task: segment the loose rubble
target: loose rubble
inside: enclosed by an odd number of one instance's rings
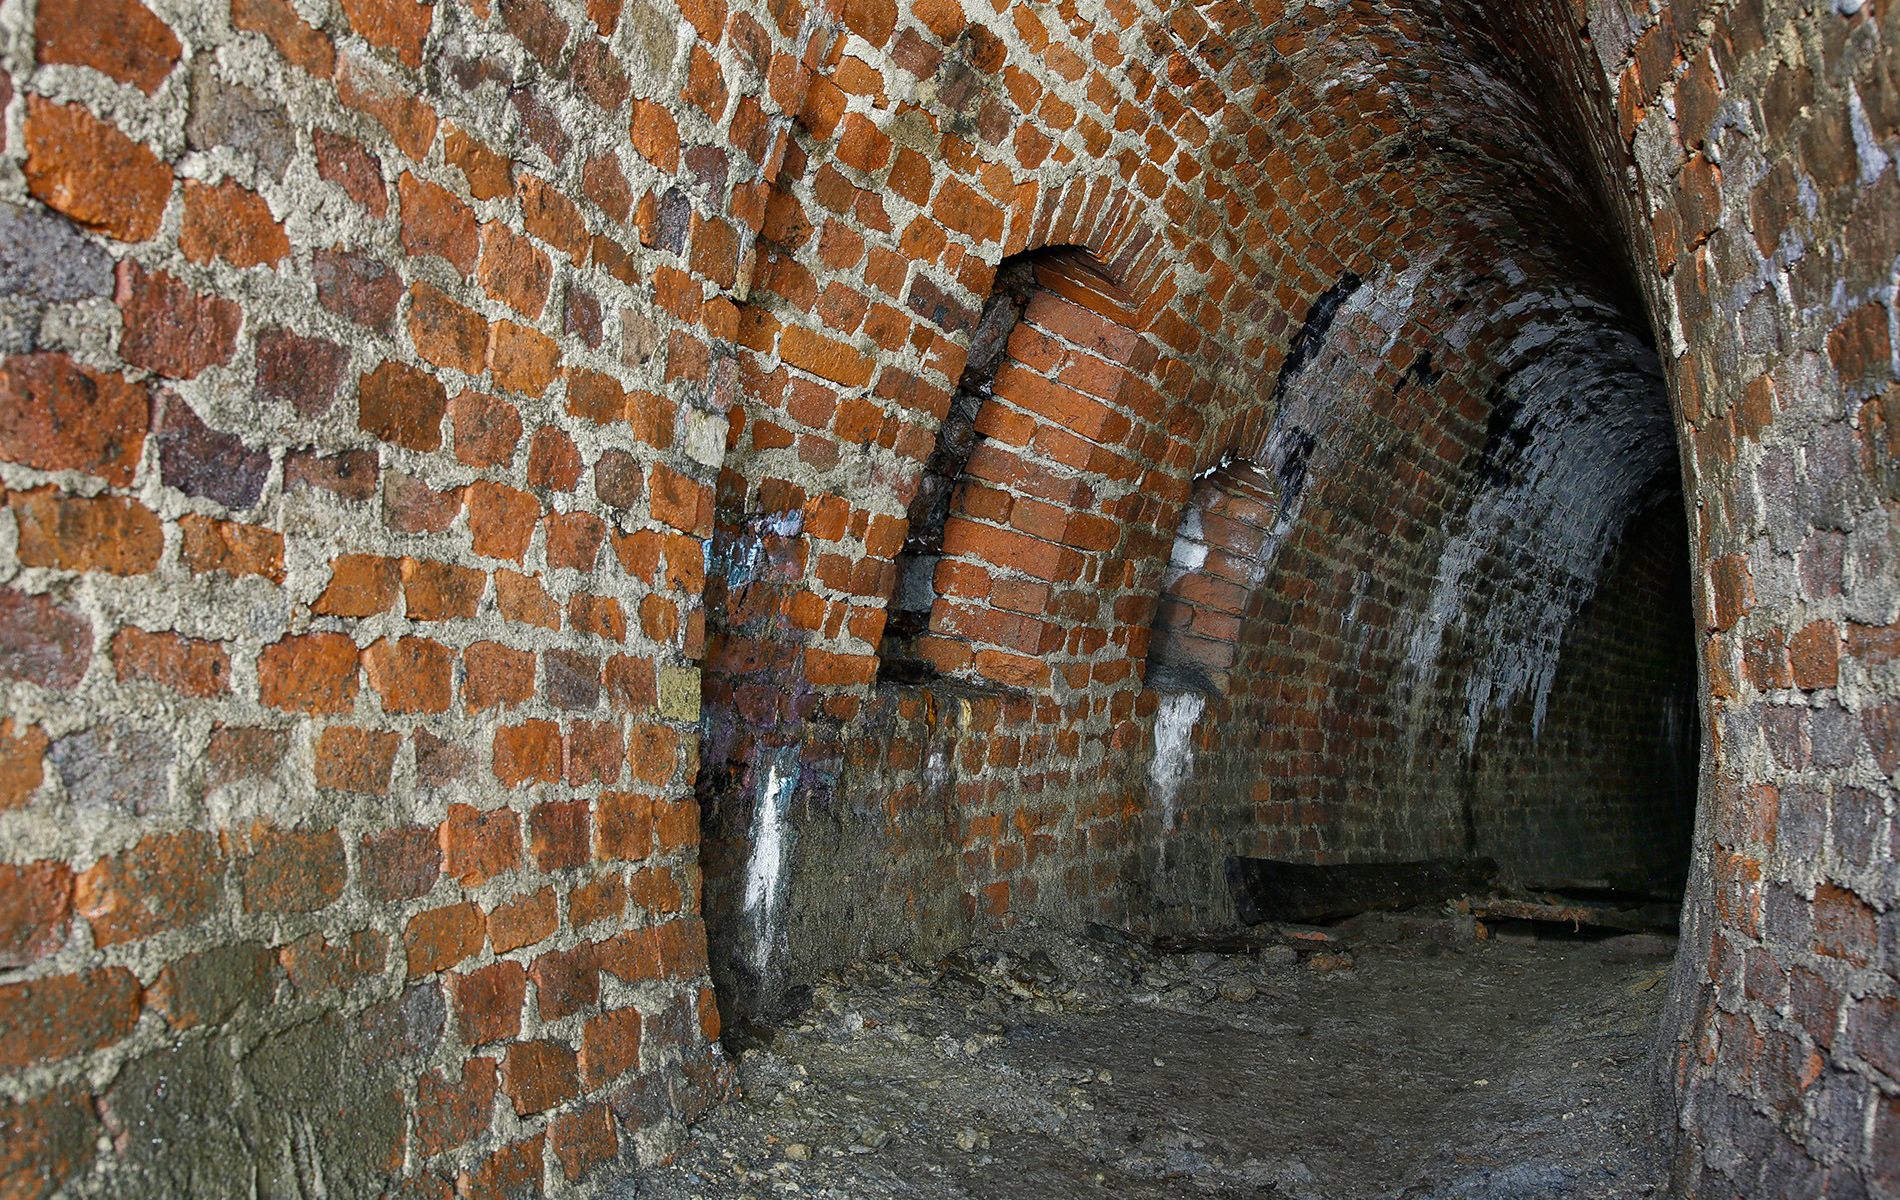
[[[763,1197],[1285,1197],[1297,1200],[1508,1200],[1641,1197],[1661,1192],[1647,1077],[1672,939],[1643,935],[1594,940],[1541,940],[1514,929],[1484,942],[1437,914],[1369,917],[1332,931],[1276,931],[1164,952],[1104,929],[1074,936],[1033,929],[923,965],[890,959],[858,965],[814,985],[803,1010],[737,1056],[745,1098],[698,1123],[673,1163],[608,1187],[601,1195],[657,1200]]]

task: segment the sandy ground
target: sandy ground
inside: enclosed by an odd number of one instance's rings
[[[1360,919],[1319,942],[1281,931],[1242,953],[1160,952],[1104,931],[1073,937],[1031,931],[930,964],[867,963],[814,987],[809,1007],[739,1058],[745,1098],[702,1119],[675,1163],[608,1186],[602,1196],[663,1200],[796,1196],[851,1198],[1275,1197],[1296,1200],[1523,1200],[1644,1197],[1666,1191],[1655,1158],[1649,1063],[1672,941],[1652,936],[1539,940],[1517,930],[1480,942],[1451,918],[1420,914]]]

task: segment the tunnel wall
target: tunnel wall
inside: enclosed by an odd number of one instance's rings
[[[1661,723],[1649,704],[1576,706],[1620,670],[1655,681],[1666,633],[1614,638],[1615,613],[1668,593],[1663,504],[1686,510],[1702,683],[1703,779],[1664,1082],[1688,1195],[1891,1189],[1900,1133],[1892,1071],[1892,476],[1893,24],[1891,7],[1523,5],[1504,23],[1467,4],[733,5],[643,0],[115,0],[0,3],[1,215],[19,252],[0,262],[0,552],[0,861],[1,1180],[19,1194],[289,1193],[294,1177],[352,1194],[573,1193],[607,1160],[653,1161],[729,1086],[718,1012],[769,1018],[825,967],[871,951],[933,951],[1016,922],[1100,920],[1158,932],[1229,922],[1228,854],[1398,859],[1509,847],[1531,777],[1541,820],[1611,860],[1651,836],[1576,777],[1635,778]],[[880,678],[880,646],[906,520],[1002,260],[1041,264],[950,514],[921,681]],[[1241,460],[1269,478],[1272,510],[1229,547],[1259,580],[1232,616],[1232,670],[1204,687],[1146,686],[1149,641],[1197,480]]]

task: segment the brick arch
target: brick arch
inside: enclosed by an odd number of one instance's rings
[[[1104,645],[1120,645],[1109,657],[1119,663],[1134,653],[1132,632],[1116,618],[1118,606],[1133,598],[1136,573],[1127,559],[1152,550],[1125,544],[1130,525],[1144,524],[1150,507],[1140,484],[1157,482],[1149,456],[1154,439],[1166,439],[1160,395],[1146,379],[1160,356],[1137,332],[1134,307],[1097,257],[1082,250],[1048,250],[1033,260],[1034,283],[991,378],[966,384],[985,392],[973,416],[972,446],[957,479],[943,528],[929,626],[914,644],[917,657],[945,676],[1040,692],[1061,677],[1071,686],[1084,686]],[[1154,456],[1179,460],[1179,451]]]

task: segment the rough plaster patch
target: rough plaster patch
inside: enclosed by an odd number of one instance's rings
[[[1173,829],[1176,820],[1175,803],[1182,785],[1192,776],[1193,759],[1192,733],[1207,704],[1207,697],[1199,692],[1186,692],[1163,696],[1155,720],[1155,754],[1149,768],[1149,778],[1162,807],[1164,829]]]
[[[787,761],[783,773],[779,761],[769,765],[755,808],[751,838],[753,849],[747,867],[742,909],[752,917],[754,933],[754,963],[762,973],[766,967],[776,938],[775,917],[782,894],[782,877],[786,844],[786,811],[801,769],[795,752],[779,756]]]

